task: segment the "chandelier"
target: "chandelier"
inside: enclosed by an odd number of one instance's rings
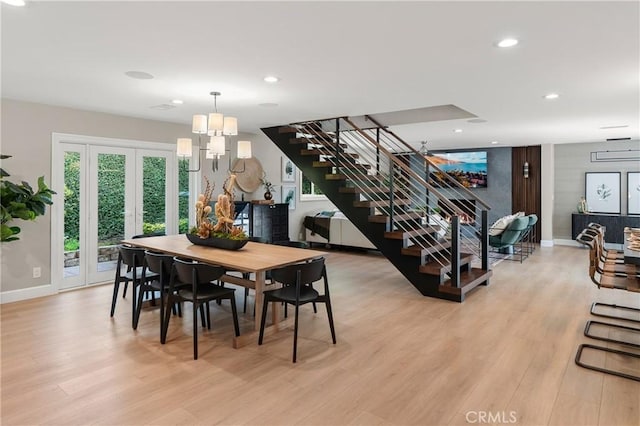
[[[209,93],[214,97],[214,112],[207,114],[197,114],[193,116],[192,123],[192,133],[198,134],[198,167],[188,172],[196,172],[200,171],[201,165],[200,151],[206,151],[205,158],[212,160],[212,169],[214,172],[218,170],[218,162],[219,158],[229,152],[226,148],[225,136],[234,136],[238,134],[237,118],[229,116],[225,116],[217,111],[217,97],[222,95],[220,92],[214,91]],[[184,158],[191,157],[193,151],[191,138],[178,138],[177,143],[177,155]],[[238,141],[237,146],[237,158],[247,159],[251,157],[251,141]],[[203,149],[201,145],[201,137],[206,134],[210,137],[209,141]],[[231,158],[229,158],[229,170],[231,173]],[[240,173],[244,170],[234,172]]]

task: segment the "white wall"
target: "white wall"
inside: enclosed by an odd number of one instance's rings
[[[634,140],[632,141],[618,141],[591,143],[582,143],[555,145],[554,152],[554,166],[555,184],[553,218],[553,239],[571,240],[571,214],[577,211],[576,207],[581,197],[585,195],[585,172],[621,172],[622,213],[627,213],[627,203],[626,172],[633,171],[640,171],[640,161],[591,162],[591,152],[599,151],[640,150],[640,141]]]

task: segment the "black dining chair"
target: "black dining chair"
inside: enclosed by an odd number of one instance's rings
[[[287,240],[285,241],[279,241],[271,243],[274,245],[285,246],[304,249],[309,249],[309,244],[304,241],[293,241]],[[245,287],[244,295],[243,308],[243,313],[246,313],[247,304],[247,300],[249,295],[250,287]],[[266,244],[270,242],[266,239],[261,237],[250,237],[250,240],[256,242],[264,243]],[[270,271],[266,271],[265,280],[271,280],[271,276]],[[243,278],[248,280],[250,277],[250,273],[243,273]],[[313,303],[313,308],[315,313],[317,313],[317,308],[315,303]],[[287,312],[285,308],[285,317],[287,316]],[[254,307],[254,316],[255,314],[255,305]]]
[[[141,248],[132,247],[124,245],[118,245],[119,254],[116,269],[116,275],[114,280],[114,284],[110,317],[114,316],[119,287],[121,283],[125,283],[125,288],[124,293],[126,293],[126,287],[130,281],[133,289],[132,306],[132,328],[137,328],[136,313],[137,308],[136,293],[137,287],[141,285],[143,279],[148,282],[158,278],[158,274],[151,272],[143,273],[145,268],[144,264],[145,250]],[[126,266],[126,272],[122,273],[122,269]]]
[[[135,239],[151,237],[160,236],[166,236],[166,232],[159,231],[157,232],[148,233],[133,235],[130,239]],[[125,298],[128,287],[128,283],[130,280],[128,281],[124,281],[124,285],[123,290],[122,297]],[[117,267],[119,268],[122,266],[120,258],[118,260]],[[131,266],[127,266],[127,273],[131,272]],[[115,305],[112,307],[115,308]],[[112,315],[113,317],[113,313],[112,311]]]
[[[169,287],[170,274],[173,263],[173,256],[161,253],[152,252],[147,250],[145,253],[143,273],[143,277],[138,294],[138,299],[137,304],[136,315],[134,323],[134,329],[137,329],[142,306],[144,292],[159,292],[160,296],[160,331],[162,332],[163,319],[164,315],[164,303]],[[174,313],[181,315],[181,305],[177,304],[172,307]],[[146,277],[149,272],[156,274],[157,278],[150,280],[146,280]]]
[[[263,292],[264,297],[258,345],[263,343],[264,330],[268,306],[269,302],[282,302],[293,305],[295,309],[293,355],[293,363],[297,361],[297,345],[299,310],[299,306],[309,303],[325,303],[332,337],[333,344],[336,344],[336,339],[327,277],[324,257],[319,257],[308,262],[300,263],[272,270],[271,275],[272,281],[283,284],[281,288]],[[310,284],[320,280],[324,280],[324,294],[319,294]]]
[[[235,336],[240,336],[235,299],[235,289],[223,287],[212,282],[219,279],[226,271],[223,267],[200,263],[189,260],[174,258],[170,279],[164,318],[164,323],[161,330],[161,343],[165,345],[169,323],[171,306],[175,303],[188,302],[193,303],[193,327],[194,359],[198,359],[197,335],[198,331],[197,320],[197,310],[206,307],[207,311],[207,326],[210,330],[211,324],[209,313],[209,302],[225,299],[230,299],[234,326]]]

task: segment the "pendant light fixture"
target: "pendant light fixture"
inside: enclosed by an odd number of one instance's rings
[[[229,116],[225,116],[217,111],[217,98],[222,93],[215,91],[209,92],[214,98],[214,112],[207,114],[197,114],[192,117],[192,133],[198,134],[198,167],[188,172],[199,172],[201,163],[200,152],[206,151],[205,158],[212,160],[212,169],[214,172],[218,170],[218,159],[228,151],[225,147],[225,136],[236,136],[238,133],[238,127],[237,118]],[[192,142],[191,138],[179,138],[177,142],[177,155],[184,158],[192,156]],[[251,158],[251,141],[238,141],[238,158]],[[203,149],[201,146],[201,137],[206,134],[210,137],[209,141]]]

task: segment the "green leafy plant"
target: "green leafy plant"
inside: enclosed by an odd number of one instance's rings
[[[275,192],[275,186],[267,179],[266,174],[267,173],[263,173],[263,177],[260,180],[260,181],[264,188],[266,192]]]
[[[1,224],[0,241],[5,242],[19,240],[18,235],[21,231],[20,227],[7,224],[17,219],[34,221],[38,216],[44,215],[46,210],[46,205],[51,205],[52,201],[51,196],[56,193],[47,187],[43,176],[38,178],[38,186],[35,192],[28,182],[22,181],[19,185],[4,178],[10,176],[4,169],[0,168],[0,195],[1,207],[0,214]],[[6,159],[12,157],[8,155],[0,155],[0,159]]]

